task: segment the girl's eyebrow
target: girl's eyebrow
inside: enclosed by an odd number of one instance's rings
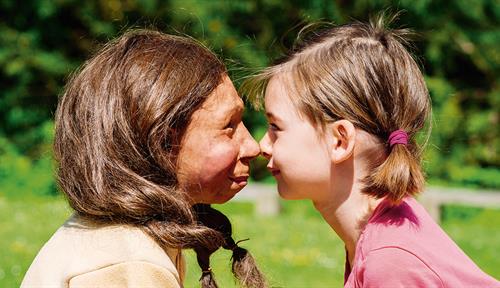
[[[271,119],[275,121],[281,122],[280,118],[275,115],[274,114],[270,112],[266,112],[266,115],[268,119]]]
[[[275,118],[273,114],[270,112],[266,112],[266,117],[269,118],[273,118],[274,119]]]

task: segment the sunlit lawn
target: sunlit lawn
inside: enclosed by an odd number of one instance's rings
[[[236,240],[247,238],[252,239],[241,244],[252,252],[269,279],[273,287],[341,287],[344,261],[343,245],[307,201],[285,202],[283,213],[276,217],[261,217],[253,215],[253,206],[249,203],[232,203],[215,206],[229,215],[233,222]],[[57,198],[7,199],[0,196],[0,287],[18,287],[23,276],[36,253],[53,232],[62,224],[70,212],[63,199]],[[481,268],[498,279],[500,275],[500,219],[500,210],[484,210],[459,207],[446,209],[443,226],[450,235]],[[222,250],[213,255],[213,266],[220,287],[236,287],[230,273],[230,253]],[[185,287],[198,287],[199,269],[195,262],[194,253],[187,251],[188,272]]]

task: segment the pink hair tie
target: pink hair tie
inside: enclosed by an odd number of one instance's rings
[[[394,146],[396,144],[408,145],[408,134],[403,130],[399,129],[399,130],[394,131],[390,134],[389,139],[389,143],[390,147]]]

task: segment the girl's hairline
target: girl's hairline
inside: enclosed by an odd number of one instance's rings
[[[244,80],[240,88],[242,94],[244,99],[250,103],[255,110],[259,111],[263,109],[263,102],[269,82],[277,77],[282,77],[292,71],[290,68],[286,69],[290,64],[291,60],[285,62],[269,66],[262,69],[260,71]]]

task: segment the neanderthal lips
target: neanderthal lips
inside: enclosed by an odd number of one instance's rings
[[[248,181],[249,176],[247,175],[242,175],[244,176],[230,177],[231,180],[241,186],[247,185]]]

